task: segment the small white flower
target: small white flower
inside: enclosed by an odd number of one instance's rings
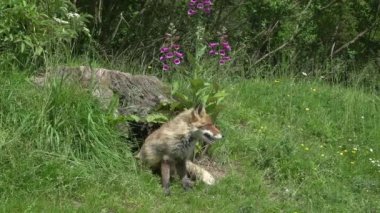
[[[85,27],[83,27],[83,31],[87,33],[90,33],[89,29]]]
[[[307,76],[307,73],[306,72],[302,72],[302,75]]]
[[[364,116],[361,116],[361,119],[364,119]]]
[[[288,193],[289,193],[290,190],[287,188],[285,188],[285,192]]]
[[[55,17],[52,18],[57,22],[61,24],[69,24],[69,22]]]
[[[371,152],[373,152],[373,149],[371,148],[368,150]]]
[[[70,18],[75,18],[73,17],[78,18],[81,16],[77,13],[75,13],[69,12],[68,14],[67,12],[67,17]]]

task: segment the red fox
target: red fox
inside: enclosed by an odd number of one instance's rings
[[[166,195],[170,194],[169,182],[171,174],[173,174],[175,170],[182,181],[183,189],[188,190],[193,184],[187,175],[187,173],[193,174],[207,184],[212,185],[215,181],[214,177],[207,171],[189,160],[194,150],[195,144],[198,138],[211,145],[215,140],[223,138],[220,130],[215,127],[210,116],[206,112],[204,106],[198,106],[198,107],[186,110],[178,115],[172,120],[166,123],[147,137],[140,151],[136,156],[144,163],[154,170],[160,170],[163,188]]]

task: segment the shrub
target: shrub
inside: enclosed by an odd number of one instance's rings
[[[74,8],[68,0],[64,0],[56,1],[52,0],[46,1],[27,1],[9,0],[0,2],[0,41],[0,66],[7,66],[5,67],[15,66],[24,68],[32,66],[33,67],[43,65],[48,54],[56,53],[60,51],[69,49],[71,40],[77,38],[82,32],[89,36],[89,30],[86,28],[85,23],[89,16],[76,13]]]

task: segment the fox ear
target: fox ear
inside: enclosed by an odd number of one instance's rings
[[[203,104],[198,104],[195,108],[195,110],[194,110],[196,114],[199,114],[197,115],[202,116],[206,114],[205,108]]]

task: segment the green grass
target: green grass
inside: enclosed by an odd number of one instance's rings
[[[289,79],[271,80],[244,80],[225,84],[230,96],[224,101],[227,107],[217,121],[226,138],[212,147],[213,156],[227,171],[227,176],[212,188],[199,182],[191,192],[184,192],[177,181],[172,184],[172,196],[164,198],[159,178],[140,166],[132,157],[127,142],[119,138],[110,121],[110,113],[102,111],[96,102],[84,91],[74,86],[53,82],[48,89],[37,88],[27,81],[23,74],[0,74],[0,211],[5,212],[198,212],[308,212],[380,212],[380,167],[369,160],[380,160],[380,100],[377,95],[343,87],[326,85],[321,82],[295,82]]]

